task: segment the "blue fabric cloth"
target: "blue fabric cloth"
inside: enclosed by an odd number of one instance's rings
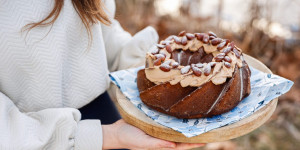
[[[209,131],[215,129],[231,124],[249,116],[263,107],[275,98],[289,91],[293,84],[293,82],[291,81],[276,75],[264,73],[252,67],[250,69],[252,73],[250,81],[251,81],[251,94],[247,97],[242,100],[236,107],[229,112],[209,118],[189,119],[180,119],[155,111],[143,104],[139,96],[139,92],[137,88],[136,79],[137,75],[137,71],[143,68],[143,67],[136,68],[114,72],[110,74],[111,79],[113,83],[117,85],[125,96],[139,109],[149,117],[158,123],[162,125],[173,129],[183,134],[187,137],[192,137]]]

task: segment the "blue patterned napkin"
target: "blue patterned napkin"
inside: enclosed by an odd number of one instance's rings
[[[125,96],[139,109],[144,113],[151,118],[156,122],[162,125],[173,129],[183,134],[187,137],[192,137],[209,131],[224,126],[231,124],[249,116],[263,107],[275,98],[289,91],[293,84],[293,82],[291,81],[276,75],[264,73],[252,67],[250,67],[252,73],[251,78],[251,94],[240,102],[234,109],[229,112],[209,118],[191,119],[178,119],[174,117],[155,111],[143,104],[139,96],[139,92],[137,88],[136,80],[137,76],[137,71],[143,68],[143,67],[136,68],[114,72],[109,75],[113,83],[117,85]]]

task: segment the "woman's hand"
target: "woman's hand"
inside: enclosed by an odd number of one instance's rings
[[[174,150],[179,149],[189,149],[199,147],[204,145],[206,144],[194,144],[180,143],[176,143],[159,139],[150,136],[145,133],[141,130],[133,126],[128,124],[124,121],[122,119],[111,125],[104,125],[102,126],[103,130],[103,149],[123,148],[134,149],[140,149],[138,150],[147,149],[170,149]]]

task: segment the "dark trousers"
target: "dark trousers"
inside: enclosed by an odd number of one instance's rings
[[[107,92],[105,92],[99,96],[94,100],[88,104],[78,110],[80,111],[82,115],[82,119],[99,119],[101,120],[101,124],[111,124],[115,122],[120,119],[121,119],[120,115],[115,106],[111,100]]]
[[[82,119],[97,119],[101,120],[101,124],[111,124],[115,122],[120,119],[121,119],[121,117],[115,106],[111,100],[107,92],[105,92],[99,96],[94,100],[90,103],[79,109],[82,115]]]

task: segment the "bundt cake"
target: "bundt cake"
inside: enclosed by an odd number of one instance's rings
[[[194,118],[209,117],[227,112],[234,108],[242,99],[250,94],[250,70],[246,62],[243,58],[242,51],[227,39],[220,39],[214,32],[204,33],[187,33],[183,30],[177,36],[173,35],[160,42],[157,47],[146,54],[146,60],[145,69],[139,70],[137,76],[137,85],[140,93],[140,97],[144,104],[157,111],[179,118]]]

